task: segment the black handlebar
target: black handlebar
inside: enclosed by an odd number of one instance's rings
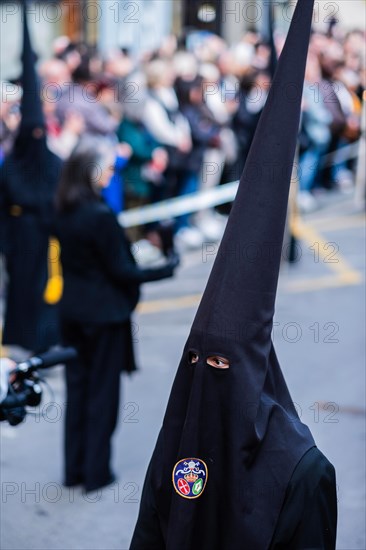
[[[38,369],[47,368],[63,363],[67,362],[77,357],[77,353],[75,349],[71,347],[66,348],[62,348],[54,350],[50,350],[46,352],[32,357],[27,360],[22,362],[18,364],[14,370],[15,374],[26,374]]]
[[[8,394],[4,400],[0,403],[0,420],[7,420],[12,425],[16,425],[22,421],[26,415],[26,406],[37,406],[41,402],[42,392],[41,384],[42,380],[37,374],[37,369],[43,369],[67,362],[77,357],[77,353],[74,348],[70,347],[50,350],[41,354],[33,356],[27,360],[19,363],[16,366],[10,373],[14,375],[14,380],[9,386]]]

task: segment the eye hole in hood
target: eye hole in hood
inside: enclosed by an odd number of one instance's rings
[[[230,363],[228,359],[221,356],[215,355],[211,356],[208,356],[206,360],[207,364],[217,369],[227,369],[230,367]]]
[[[195,364],[199,361],[199,357],[197,353],[194,351],[189,351],[188,358],[190,364]]]
[[[230,367],[230,363],[228,359],[220,355],[211,355],[206,358],[206,363],[210,366],[217,369],[227,369]],[[188,360],[189,364],[193,365],[199,362],[199,356],[196,351],[190,350],[188,354]]]

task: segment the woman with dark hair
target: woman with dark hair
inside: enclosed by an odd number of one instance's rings
[[[115,151],[107,139],[87,137],[81,140],[65,164],[57,195],[57,233],[61,246],[61,259],[64,281],[64,291],[60,306],[63,343],[76,347],[79,355],[77,360],[70,362],[66,368],[67,402],[65,436],[65,486],[72,486],[82,483],[87,491],[95,490],[113,481],[114,477],[110,469],[110,440],[116,425],[119,400],[119,379],[121,371],[133,372],[136,368],[133,351],[130,315],[138,303],[140,283],[171,277],[178,262],[173,257],[162,267],[151,269],[142,269],[138,267],[130,250],[130,244],[114,214],[101,198],[101,191],[109,182],[113,170]]]

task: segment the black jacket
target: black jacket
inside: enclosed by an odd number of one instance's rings
[[[64,320],[100,324],[122,322],[127,320],[139,301],[139,287],[141,283],[170,277],[174,272],[171,265],[153,269],[142,269],[138,267],[130,249],[130,244],[123,229],[119,224],[114,214],[106,204],[98,200],[93,200],[85,203],[72,210],[58,215],[56,222],[56,233],[61,243],[61,259],[64,281],[64,290],[61,302],[61,315]]]

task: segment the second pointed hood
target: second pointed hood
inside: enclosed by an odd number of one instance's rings
[[[23,94],[21,104],[21,117],[20,132],[29,132],[36,128],[45,128],[45,121],[40,94],[40,81],[36,71],[35,65],[36,57],[32,47],[27,18],[27,2],[24,0],[22,7],[23,44],[21,59],[23,68],[22,73],[21,84],[23,88]]]
[[[263,0],[263,15],[264,13],[261,35],[262,33],[262,38],[265,44],[267,44],[270,50],[270,55],[268,69],[272,79],[273,78],[276,70],[278,59],[275,43],[274,36],[274,10],[275,6],[272,0]]]

